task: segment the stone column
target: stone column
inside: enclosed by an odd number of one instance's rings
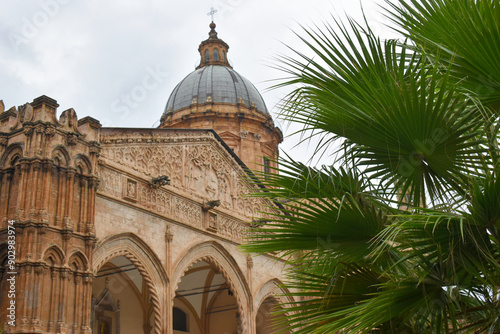
[[[64,213],[65,195],[65,181],[64,183],[65,175],[65,171],[60,168],[59,167],[57,171],[58,173],[58,193],[56,209],[56,216],[54,221],[56,226],[61,222],[62,222],[62,218]]]
[[[51,184],[52,164],[49,162],[45,162],[43,165],[43,187],[42,194],[41,215],[41,219],[47,223],[49,222],[49,217],[48,212],[49,214],[50,192]]]
[[[173,284],[167,284],[166,289],[166,306],[165,329],[165,333],[173,333],[173,321],[172,317],[173,307],[173,297],[176,291],[171,291],[171,289],[174,289]],[[167,230],[165,235],[166,247],[166,269],[167,276],[170,280],[173,274],[172,261],[172,247],[173,235],[167,225]]]
[[[78,233],[79,232],[85,232],[86,226],[86,216],[88,208],[86,205],[87,200],[86,196],[87,188],[88,188],[87,183],[88,182],[85,177],[82,174],[80,177],[80,211],[79,220],[77,228]]]
[[[19,268],[19,274],[20,282],[18,290],[20,297],[22,297],[17,300],[21,300],[22,304],[20,307],[21,312],[20,317],[20,324],[21,329],[26,329],[26,324],[27,326],[29,320],[28,313],[29,309],[28,308],[29,302],[32,297],[32,291],[29,277],[30,278],[32,275],[32,268],[29,264],[25,263],[22,267]]]
[[[8,213],[10,202],[10,192],[12,181],[13,171],[9,170],[7,170],[2,176],[2,183],[0,189],[0,216],[3,220],[8,221],[9,217],[8,218]]]
[[[59,275],[58,276],[58,271],[54,268],[50,268],[50,292],[49,299],[50,297],[49,306],[49,314],[48,331],[52,333],[55,329],[56,308],[56,305],[58,301],[57,286],[58,281],[57,279]]]
[[[18,197],[16,217],[17,220],[20,221],[24,220],[24,213],[26,206],[25,201],[26,197],[26,193],[27,175],[29,170],[29,166],[26,162],[22,162],[16,166],[17,170],[18,170],[19,180]]]
[[[72,214],[73,194],[73,190],[75,173],[72,169],[67,171],[66,186],[66,203],[64,213],[63,224],[63,228],[72,230],[73,228],[73,224],[71,214]]]
[[[74,309],[73,320],[73,333],[78,333],[79,329],[81,326],[81,319],[80,319],[82,311],[81,307],[83,307],[84,303],[84,299],[82,295],[81,282],[81,276],[78,272],[74,272],[74,294],[73,305]]]
[[[93,333],[90,325],[90,319],[92,315],[91,301],[92,293],[92,289],[93,277],[89,274],[85,274],[83,277],[83,283],[82,287],[83,289],[82,293],[83,297],[82,309],[83,309],[82,315],[81,326],[81,332],[87,334]]]
[[[39,208],[40,188],[39,189],[40,178],[40,173],[42,166],[40,162],[37,161],[32,164],[32,172],[30,176],[30,196],[29,213],[31,218],[34,218]]]
[[[86,233],[95,234],[94,220],[95,206],[95,201],[96,191],[98,187],[99,183],[99,180],[95,177],[91,177],[88,181],[88,188],[87,211],[87,224]]]
[[[248,323],[248,327],[247,329],[249,334],[255,334],[256,332],[255,316],[252,302],[252,298],[249,298],[247,307],[249,316]],[[249,291],[253,291],[252,286],[253,288],[253,269],[254,263],[252,257],[248,254],[246,258],[247,262],[247,280],[249,287]]]
[[[67,288],[69,276],[70,272],[66,269],[63,269],[60,273],[60,282],[59,297],[58,308],[59,306],[58,315],[58,324],[57,328],[58,332],[65,332],[66,324],[66,320],[67,298]]]
[[[40,304],[43,299],[43,282],[42,282],[45,269],[42,265],[36,264],[34,267],[34,285],[32,288],[33,292],[31,309],[32,307],[32,316],[31,323],[33,328],[38,332],[41,328],[40,320],[41,318],[41,309]]]

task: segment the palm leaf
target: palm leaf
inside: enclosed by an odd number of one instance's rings
[[[472,92],[478,95],[485,104],[493,106],[497,113],[500,113],[500,5],[497,1],[487,0],[400,0],[398,4],[387,2],[391,9],[387,16],[399,27],[398,31],[404,34],[422,48],[434,55],[440,54],[439,60],[446,67],[452,67],[452,75],[455,80]]]
[[[281,85],[301,85],[289,95],[283,113],[284,119],[304,124],[304,131],[313,128],[332,139],[342,138],[346,140],[347,156],[353,155],[359,165],[366,166],[366,173],[381,180],[388,190],[399,193],[401,199],[410,194],[413,204],[418,206],[429,197],[433,201],[446,202],[450,188],[464,196],[465,191],[462,186],[467,180],[471,171],[478,170],[484,155],[484,142],[477,133],[483,124],[481,114],[476,112],[476,106],[471,97],[449,83],[450,72],[443,72],[440,65],[428,63],[405,47],[400,47],[393,41],[383,42],[351,21],[348,27],[336,21],[336,27],[325,25],[325,32],[306,32],[308,39],[301,38],[319,60],[297,53],[299,59],[283,58],[283,70],[292,76]]]

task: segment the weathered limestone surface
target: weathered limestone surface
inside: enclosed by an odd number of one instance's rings
[[[198,129],[136,129],[102,128],[98,121],[89,117],[78,120],[74,109],[67,109],[56,119],[57,101],[43,95],[31,103],[0,112],[0,264],[8,258],[8,221],[14,221],[16,237],[16,326],[8,328],[14,333],[90,333],[97,328],[95,314],[113,314],[112,324],[122,323],[119,331],[127,333],[138,328],[126,323],[142,319],[144,333],[172,333],[171,311],[177,287],[188,268],[199,260],[208,263],[224,276],[237,301],[241,327],[244,333],[255,333],[255,316],[260,304],[268,297],[279,293],[277,285],[282,276],[282,263],[269,256],[251,257],[237,250],[253,220],[266,218],[259,213],[267,203],[262,200],[245,196],[255,184],[250,182],[241,162],[214,131]],[[120,279],[126,286],[126,296],[121,301],[112,299],[112,288],[105,284],[106,271],[118,268],[123,264],[130,264],[137,276],[121,274]],[[6,322],[8,271],[5,266],[0,269],[0,325]],[[171,183],[163,184],[153,181],[167,175]],[[126,307],[135,300],[142,300],[133,310]],[[109,311],[95,308],[100,305],[108,305]]]

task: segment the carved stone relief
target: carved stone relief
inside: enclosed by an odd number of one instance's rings
[[[129,178],[125,178],[125,185],[123,189],[123,198],[135,202],[137,201],[138,197],[137,181],[133,180]]]
[[[139,188],[138,193],[139,196],[138,201],[140,205],[154,212],[167,216],[171,216],[171,211],[172,195],[160,189],[156,189],[147,185],[143,184],[139,184]]]
[[[233,206],[231,195],[231,182],[228,176],[225,172],[219,172],[218,175],[218,183],[219,195],[218,197],[221,202],[222,207],[226,208],[227,209],[231,209]]]
[[[110,169],[101,166],[99,169],[99,176],[102,182],[99,185],[98,190],[110,196],[117,197],[121,196],[122,192],[122,188],[121,177],[120,173]]]
[[[182,147],[177,145],[167,146],[148,146],[143,145],[139,146],[116,146],[103,148],[103,156],[115,162],[118,162],[135,170],[150,176],[155,177],[162,175],[167,175],[170,177],[172,184],[178,187],[182,186],[183,154]]]
[[[173,197],[172,200],[173,203],[172,208],[172,216],[177,220],[200,229],[202,228],[202,209],[200,205],[178,197]]]
[[[217,230],[220,235],[239,242],[242,242],[244,236],[247,232],[248,224],[229,217],[224,215],[218,215],[217,220]]]
[[[208,224],[207,229],[212,231],[215,232],[217,231],[217,214],[213,213],[214,212],[209,212],[208,215]]]
[[[99,190],[102,194],[120,199],[124,198],[147,210],[200,229],[210,228],[213,232],[236,241],[241,241],[251,219],[261,219],[264,202],[261,198],[246,197],[252,186],[241,177],[242,171],[227,153],[212,143],[213,138],[184,138],[180,139],[156,138],[125,138],[103,139],[102,163],[99,172],[102,183]],[[248,219],[239,220],[219,212],[205,218],[201,203],[210,200],[220,200],[220,209],[231,210]],[[106,161],[133,169],[146,177],[132,179],[106,166]],[[164,187],[154,188],[146,180],[150,177],[156,177],[160,175],[169,175],[172,184]],[[185,191],[185,193],[176,194],[175,188]],[[191,196],[192,200],[186,198],[186,192]],[[119,145],[125,142],[127,146]]]
[[[229,171],[226,163],[222,158],[218,152],[208,145],[197,145],[188,147],[187,152],[188,165],[189,167],[186,176],[186,183],[194,196],[211,199],[220,199],[225,196],[225,208],[232,208],[232,204],[230,200],[230,182],[227,177]],[[234,178],[238,178],[234,169],[230,175]]]

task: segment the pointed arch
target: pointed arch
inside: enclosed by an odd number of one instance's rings
[[[48,262],[52,262],[52,265],[59,266],[57,267],[62,267],[65,262],[65,255],[63,251],[59,246],[55,244],[50,244],[43,254],[42,258],[43,258],[45,262],[50,263]]]
[[[73,270],[83,272],[81,271],[86,271],[89,269],[88,266],[88,262],[87,258],[81,251],[77,250],[75,250],[69,257],[67,264],[67,265],[73,269]]]
[[[165,321],[165,310],[161,308],[165,303],[165,291],[169,281],[162,264],[155,253],[143,240],[133,233],[121,233],[123,234],[112,235],[105,238],[96,245],[92,269],[95,275],[103,265],[113,258],[120,256],[126,257],[139,271],[149,290],[155,321],[154,333],[159,334],[163,332]]]
[[[86,155],[82,154],[77,154],[74,160],[74,164],[77,169],[81,174],[86,175],[91,175],[92,173],[92,165],[89,158]]]
[[[23,145],[22,143],[14,143],[10,145],[9,145],[5,151],[2,155],[0,159],[0,166],[1,168],[12,167],[13,165],[16,161],[24,156]]]
[[[290,296],[288,288],[284,287],[281,281],[275,278],[262,284],[256,291],[257,291],[254,302],[256,330],[260,328],[260,331],[267,332],[270,330],[282,333],[291,333],[284,330],[289,327],[286,318],[289,314],[289,312],[282,313],[282,306],[292,306],[291,303],[295,300]],[[279,311],[278,315],[273,311]]]
[[[196,245],[187,250],[174,267],[174,272],[172,278],[173,287],[170,298],[174,299],[177,288],[180,281],[190,266],[200,261],[205,261],[211,264],[220,271],[220,272],[226,279],[238,303],[238,309],[241,316],[243,332],[247,332],[251,323],[251,319],[247,319],[247,314],[251,314],[252,302],[252,296],[244,275],[237,263],[230,253],[221,245],[214,241],[208,241]]]
[[[62,167],[68,167],[70,163],[71,159],[69,154],[67,150],[64,146],[60,145],[57,145],[52,152],[51,157],[55,162],[59,162],[57,164]]]
[[[265,300],[271,297],[277,300],[280,304],[284,304],[293,302],[293,298],[291,297],[288,288],[284,287],[282,282],[275,278],[264,283],[256,290],[257,292],[255,296],[254,303],[254,309],[258,310],[259,308]]]

